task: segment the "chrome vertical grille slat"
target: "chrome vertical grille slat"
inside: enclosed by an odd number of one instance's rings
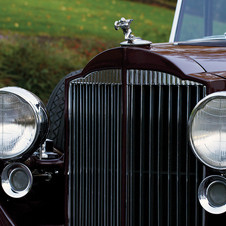
[[[177,92],[177,125],[176,123],[177,129],[177,139],[176,137],[177,144],[176,148],[177,152],[177,166],[176,173],[177,179],[176,177],[177,182],[176,185],[176,189],[177,203],[176,212],[177,216],[176,225],[179,226],[181,225],[181,202],[182,202],[180,197],[181,191],[181,163],[180,159],[181,157],[181,127],[181,120],[182,120],[180,112],[182,112],[182,107],[181,103],[182,99],[182,93],[181,88],[179,85]]]
[[[162,132],[163,128],[162,127],[163,122],[162,118],[163,104],[163,94],[162,87],[160,84],[158,94],[159,95],[158,100],[158,105],[157,120],[158,124],[157,131],[157,141],[158,139],[157,148],[157,178],[157,196],[158,200],[157,204],[158,212],[158,225],[161,225],[162,219],[161,220],[162,202],[162,161],[162,143],[163,139],[162,138],[163,134]],[[153,150],[152,151],[153,153]]]
[[[154,133],[152,129],[152,128],[154,124],[154,116],[153,118],[154,112],[154,106],[155,105],[151,104],[149,106],[149,118],[148,116],[149,123],[148,127],[149,131],[149,135],[148,140],[149,138],[148,155],[149,162],[148,173],[149,197],[154,197],[154,178],[152,174],[152,173],[154,169],[154,159],[152,153],[153,147]],[[154,208],[152,204],[153,200],[151,199],[149,199],[148,205],[149,213],[149,217],[148,221],[149,225],[153,225],[154,219]],[[153,103],[154,101],[154,91],[153,86],[150,86],[150,90],[149,99],[150,103]]]
[[[198,171],[200,167],[201,167],[203,166],[199,166],[199,163],[197,159],[196,158],[195,165],[196,171],[196,175],[195,180],[196,178],[195,189],[195,195],[193,196],[198,197],[198,188],[199,184]],[[198,213],[198,204],[199,206],[198,200],[199,199],[195,198],[195,226],[197,226],[200,224],[197,222],[201,221],[201,217]],[[206,91],[205,88],[205,86],[202,90],[203,93],[201,95],[201,88],[198,86],[196,86],[196,94],[197,92],[196,98],[196,102],[197,102],[201,99],[200,96],[205,96]]]
[[[126,225],[130,226],[143,225],[200,225],[201,220],[199,216],[201,211],[195,197],[189,197],[190,193],[195,193],[202,178],[202,168],[193,155],[189,155],[191,151],[188,142],[186,129],[188,118],[193,107],[205,94],[205,86],[191,81],[186,81],[169,74],[154,71],[142,70],[127,70],[125,89],[123,91],[121,69],[99,71],[90,73],[84,78],[77,78],[70,83],[69,96],[69,121],[70,125],[69,156],[69,211],[70,225],[79,226],[87,225],[104,226],[121,226],[121,211],[122,203],[126,203]],[[121,181],[122,165],[121,157],[122,149],[122,139],[126,139],[126,202],[122,201],[121,193],[122,185]],[[126,113],[126,134],[122,134],[122,115]],[[124,104],[126,104],[126,112],[122,111]],[[126,102],[123,102],[123,95],[126,95]]]
[[[128,181],[130,189],[130,190],[126,191],[128,192],[128,197],[130,205],[128,207],[128,214],[127,225],[129,225],[133,226],[132,218],[133,210],[133,187],[133,155],[132,148],[131,148],[133,145],[133,123],[132,123],[134,119],[132,118],[134,117],[133,112],[134,112],[133,99],[134,94],[133,91],[133,86],[129,87],[128,88],[127,95],[127,99],[131,98],[132,101],[127,103],[127,113],[128,115],[127,120],[127,124],[131,125],[130,131],[129,129],[127,132],[127,136],[131,138],[129,139],[127,139],[127,144],[128,152],[129,152],[126,164],[130,167],[128,177]],[[131,76],[133,76],[133,72],[132,71]]]
[[[167,188],[167,192],[169,195],[172,189],[172,149],[173,151],[172,138],[173,127],[172,118],[173,114],[172,103],[173,102],[172,95],[172,86],[170,83],[169,87],[168,96],[168,133],[168,179]],[[172,197],[170,196],[168,196],[167,203],[167,225],[171,225],[172,203]]]
[[[186,226],[189,226],[190,224],[190,187],[189,189],[190,185],[190,150],[188,146],[186,146],[186,204],[187,202],[186,209]],[[191,90],[189,86],[187,86],[187,100],[186,117],[187,121],[189,120],[190,114],[190,113],[192,109],[190,109],[191,103],[190,104],[191,94]],[[186,130],[186,143],[188,143],[188,133],[187,131],[189,130]]]
[[[144,130],[143,132],[144,126],[144,109],[143,90],[141,85],[140,100],[140,139],[140,143],[139,147],[141,151],[143,149],[143,145]],[[143,154],[144,153],[140,152],[140,168],[139,177],[140,191],[144,190],[143,189]],[[143,194],[141,191],[139,194],[140,199],[139,202],[139,216],[140,222],[139,220],[139,225],[140,225],[144,224],[142,222],[143,215],[142,217],[143,209],[143,203],[144,201]]]

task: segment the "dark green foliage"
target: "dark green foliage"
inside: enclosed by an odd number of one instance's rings
[[[41,37],[39,38],[25,38],[18,36],[12,37],[0,37],[0,87],[9,86],[18,86],[29,90],[38,96],[46,103],[53,89],[63,77],[72,71],[83,68],[87,64],[89,60],[100,52],[113,46],[115,44],[106,43],[100,40],[85,40],[63,39],[65,40],[57,39],[53,39]]]
[[[22,41],[18,44],[14,45],[6,45],[5,43],[1,43],[0,46],[1,51],[0,58],[0,86],[9,85],[16,85],[22,87],[31,91],[40,97],[44,101],[46,101],[51,93],[57,82],[66,74],[74,69],[72,63],[66,59],[59,56],[54,49],[49,46],[45,45],[41,45],[33,40],[28,41]]]

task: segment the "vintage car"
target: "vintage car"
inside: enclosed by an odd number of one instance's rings
[[[155,44],[134,36],[130,27],[132,20],[123,18],[115,22],[114,27],[123,31],[126,41],[122,42],[120,47],[107,50],[94,57],[82,70],[72,72],[62,79],[53,92],[46,107],[42,103],[37,96],[26,90],[16,87],[7,87],[0,89],[0,167],[1,177],[0,200],[0,225],[23,225],[118,226],[166,225],[208,226],[226,219],[226,59],[225,13],[226,2],[222,0],[215,1],[207,0],[179,0],[177,6],[169,43]]]

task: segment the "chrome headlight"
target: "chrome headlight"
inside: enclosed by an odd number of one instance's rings
[[[206,97],[199,102],[195,107],[190,117],[189,124],[189,130],[190,142],[193,150],[196,156],[206,165],[215,169],[222,170],[226,170],[226,92],[216,92]]]
[[[213,175],[215,176],[210,176],[204,179],[201,183],[198,190],[198,198],[200,202],[200,203],[205,210],[213,214],[220,214],[226,212],[226,180],[223,176]]]
[[[0,89],[0,159],[17,159],[21,157],[29,156],[30,152],[35,151],[34,148],[36,148],[43,142],[46,137],[48,131],[49,123],[48,115],[44,105],[37,96],[26,90],[16,87],[8,87]]]
[[[29,168],[25,165],[21,163],[11,163],[4,168],[1,177],[1,181],[2,187],[6,194],[14,198],[20,198],[26,195],[30,190],[32,186],[33,180],[32,174]]]

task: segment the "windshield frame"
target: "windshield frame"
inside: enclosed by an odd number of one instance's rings
[[[213,23],[216,21],[214,16],[212,15],[214,14],[212,8],[214,1],[212,0],[203,0],[203,30],[202,37],[197,36],[197,37],[192,38],[192,37],[185,39],[185,36],[186,37],[184,33],[182,33],[182,28],[185,29],[183,23],[184,18],[186,14],[186,8],[190,2],[188,1],[190,0],[178,0],[174,16],[169,42],[174,42],[191,40],[196,39],[202,39],[203,37],[220,36],[224,35],[224,32],[217,34],[212,30],[215,28]],[[179,38],[183,34],[184,38]]]
[[[180,15],[182,4],[182,0],[178,0],[177,3],[175,11],[174,18],[172,26],[171,31],[169,42],[175,42],[175,38],[178,26],[178,22],[180,17]]]

